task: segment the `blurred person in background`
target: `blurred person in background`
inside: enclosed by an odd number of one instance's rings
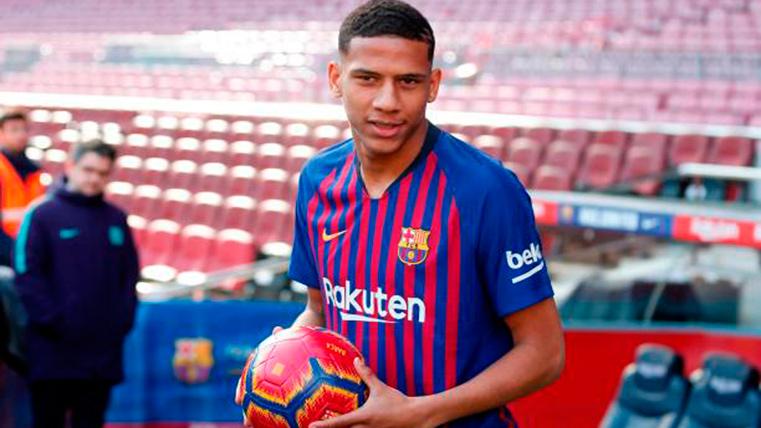
[[[28,314],[27,351],[34,428],[51,428],[64,427],[69,413],[72,428],[102,427],[112,387],[123,380],[123,343],[133,324],[137,300],[135,287],[139,271],[138,255],[128,226],[126,213],[104,200],[103,194],[116,157],[115,148],[96,140],[74,146],[66,166],[66,175],[54,188],[49,197],[29,210],[20,228],[14,255],[16,275],[15,284]]]
[[[28,121],[26,115],[20,111],[10,110],[0,114],[0,286],[0,360],[19,373],[24,373],[26,369],[23,359],[22,333],[25,316],[17,296],[12,287],[13,279],[11,256],[15,238],[25,211],[32,202],[44,194],[45,189],[41,181],[41,168],[25,155],[29,137]]]

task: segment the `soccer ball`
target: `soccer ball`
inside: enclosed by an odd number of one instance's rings
[[[307,427],[310,423],[350,412],[361,406],[367,398],[368,391],[353,364],[354,359],[362,355],[346,338],[322,328],[310,327],[297,327],[284,330],[267,339],[250,355],[239,380],[236,395],[236,403],[242,406],[245,426],[257,428],[286,428]]]

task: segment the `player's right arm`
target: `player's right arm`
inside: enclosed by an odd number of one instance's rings
[[[321,293],[319,289],[309,288],[308,291],[308,300],[304,310],[296,319],[293,324],[293,327],[304,326],[310,326],[325,327],[325,321]]]

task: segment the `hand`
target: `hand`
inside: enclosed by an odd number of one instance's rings
[[[339,428],[343,427],[366,428],[431,428],[435,427],[424,408],[423,397],[409,397],[383,383],[358,357],[354,364],[360,376],[368,387],[370,392],[367,402],[360,408],[350,413],[310,424],[310,428]]]
[[[274,328],[273,326],[272,334],[273,336],[280,332],[280,331],[284,330],[284,328],[280,326],[275,326]]]

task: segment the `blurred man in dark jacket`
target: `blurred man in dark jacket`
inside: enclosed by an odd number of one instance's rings
[[[123,379],[122,354],[125,337],[133,325],[137,299],[135,287],[138,277],[138,258],[125,213],[103,199],[103,193],[116,156],[114,149],[100,141],[93,141],[75,146],[70,154],[66,169],[66,177],[47,199],[30,209],[19,230],[14,257],[16,276],[15,284],[28,313],[27,355],[31,385],[34,428],[51,428],[64,427],[66,415],[70,413],[72,428],[102,427],[112,387]]]

